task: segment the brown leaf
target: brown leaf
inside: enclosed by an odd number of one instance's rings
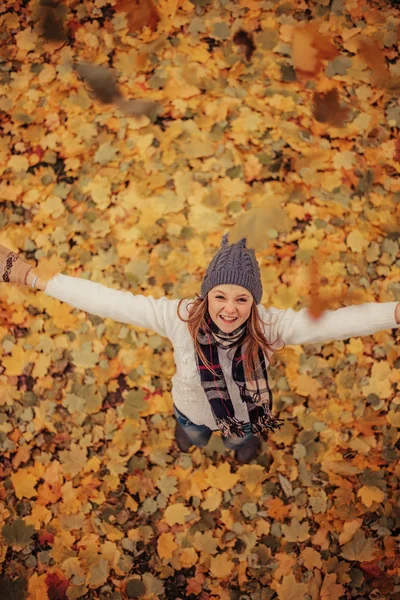
[[[152,0],[117,0],[114,6],[117,11],[127,13],[127,21],[130,32],[135,32],[140,30],[147,26],[154,31],[157,29],[158,22],[160,21],[160,15],[156,6]]]
[[[63,7],[62,3],[57,3],[52,0],[42,0],[39,6],[38,19],[39,17],[39,32],[47,41],[54,42],[65,42],[67,39],[67,33],[64,22],[64,18],[60,14],[59,9]]]
[[[335,127],[342,127],[344,126],[349,114],[349,108],[340,106],[337,88],[334,88],[326,93],[314,92],[313,99],[314,106],[313,115],[318,122],[326,123]]]

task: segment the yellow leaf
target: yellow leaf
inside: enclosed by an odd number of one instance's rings
[[[120,540],[124,537],[124,533],[117,528],[105,522],[102,522],[99,526],[102,531],[111,542]]]
[[[240,478],[238,474],[231,473],[229,463],[225,462],[218,465],[219,466],[210,465],[206,471],[206,478],[209,484],[214,487],[222,491],[226,491],[232,489],[236,484]]]
[[[212,576],[218,579],[224,579],[229,577],[232,573],[236,566],[226,553],[211,557],[210,562],[210,572]]]
[[[160,558],[170,559],[172,557],[173,553],[178,547],[175,541],[173,533],[167,532],[169,533],[163,533],[158,537],[157,546],[157,551]]]
[[[73,331],[78,325],[79,321],[78,315],[72,313],[74,307],[64,302],[56,302],[48,307],[47,311],[52,320],[54,324],[58,329],[62,331],[69,330]],[[50,272],[54,263],[51,265],[49,264],[45,266]]]
[[[346,241],[347,245],[352,251],[357,253],[361,253],[366,250],[370,242],[366,239],[363,236],[356,228],[348,235]]]
[[[70,449],[68,450],[60,451],[59,454],[62,466],[62,471],[72,477],[74,477],[83,470],[86,463],[87,457],[87,449],[82,448],[75,444],[71,444]]]
[[[105,210],[109,205],[111,201],[111,181],[104,177],[97,175],[82,189],[85,193],[89,192],[92,199],[97,205],[101,210]]]
[[[214,488],[211,488],[205,492],[205,499],[202,503],[201,506],[203,510],[207,510],[211,512],[215,510],[221,505],[222,501],[222,496],[221,491]]]
[[[39,480],[35,477],[25,469],[20,469],[15,473],[11,474],[11,480],[14,487],[16,496],[20,499],[24,497],[27,498],[31,498],[38,495],[38,493],[34,486],[35,486]]]
[[[358,355],[363,353],[364,349],[364,343],[362,339],[360,338],[350,338],[350,340],[346,347],[346,353]]]
[[[57,219],[62,215],[65,210],[65,207],[61,198],[55,195],[47,198],[47,200],[41,203],[41,209],[49,215]]]
[[[321,385],[316,378],[304,374],[302,375],[298,375],[293,383],[295,391],[300,395],[312,398],[317,398],[319,395],[322,386]]]
[[[58,274],[64,270],[65,264],[64,260],[60,258],[57,254],[54,254],[50,257],[41,258],[38,267],[35,268],[35,272],[41,277],[45,279],[48,279]],[[55,314],[55,312],[61,308],[61,303],[57,301],[52,300],[53,310],[53,317]]]
[[[68,578],[77,577],[85,578],[85,571],[82,567],[80,563],[80,559],[77,557],[71,557],[64,560],[61,564],[61,568],[64,573]]]
[[[362,519],[353,519],[353,520],[345,522],[343,526],[343,530],[339,536],[339,545],[343,545],[350,541],[353,536],[358,529],[362,526]]]
[[[35,362],[33,370],[31,376],[36,379],[38,377],[43,377],[47,374],[49,367],[51,363],[51,356],[40,353],[36,361]]]
[[[6,356],[1,359],[2,364],[5,369],[8,376],[17,376],[22,374],[24,367],[26,363],[26,354],[21,346],[15,344],[12,349],[11,356]]]
[[[190,513],[189,509],[182,503],[174,503],[176,504],[171,504],[165,509],[164,514],[165,521],[171,526],[177,523],[180,524],[185,524],[185,516],[188,516]]]
[[[20,32],[18,32],[15,36],[16,43],[19,49],[29,52],[35,49],[36,43],[38,38],[36,33],[32,31],[31,27],[27,27]]]
[[[35,573],[28,579],[28,596],[29,600],[48,600],[48,586],[46,582],[47,574],[46,572],[41,575]]]
[[[180,553],[179,556],[179,560],[181,567],[186,569],[190,568],[197,563],[199,557],[194,549],[195,548],[183,548]]]
[[[387,413],[386,418],[387,420],[393,427],[400,428],[400,411],[395,412],[395,410],[391,410]]]
[[[381,503],[385,498],[385,493],[376,486],[362,486],[358,492],[356,496],[360,497],[362,501],[365,506],[369,507],[375,502]]]
[[[7,163],[7,167],[9,168],[16,173],[19,173],[25,171],[29,168],[29,163],[28,159],[24,156],[20,155],[13,155],[9,160]]]
[[[48,524],[53,518],[52,514],[49,509],[44,506],[39,504],[35,504],[32,509],[31,514],[25,517],[25,521],[27,525],[33,525],[36,530],[40,530],[43,524]]]
[[[283,577],[281,584],[277,583],[276,586],[277,595],[279,600],[304,600],[306,594],[309,586],[305,583],[297,583],[294,573],[290,573],[289,575]]]

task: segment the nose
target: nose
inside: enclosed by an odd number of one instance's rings
[[[236,314],[236,310],[234,306],[226,305],[224,309],[224,312],[229,316]]]

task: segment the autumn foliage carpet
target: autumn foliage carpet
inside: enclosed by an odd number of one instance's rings
[[[400,14],[395,2],[355,0],[312,1],[259,0],[98,0],[55,2],[4,0],[0,9],[0,104],[2,135],[0,139],[0,242],[33,262],[44,278],[61,272],[139,294],[177,298],[194,295],[226,229],[234,240],[244,235],[258,252],[264,289],[263,304],[282,308],[308,308],[316,320],[327,310],[354,303],[400,301],[399,265],[400,167]],[[400,600],[399,478],[400,368],[398,330],[337,342],[287,348],[270,371],[275,411],[286,423],[263,444],[261,455],[250,465],[237,465],[217,433],[206,447],[181,454],[175,442],[170,380],[175,371],[171,343],[152,332],[80,312],[37,291],[1,283],[0,288],[0,600],[144,599],[225,600]]]

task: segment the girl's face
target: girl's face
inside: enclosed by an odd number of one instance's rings
[[[245,322],[250,314],[252,305],[254,300],[252,294],[245,288],[241,286],[229,284],[215,286],[208,294],[208,307],[209,313],[214,323],[225,333],[232,332]],[[224,315],[226,317],[234,317],[234,320],[223,319]]]

